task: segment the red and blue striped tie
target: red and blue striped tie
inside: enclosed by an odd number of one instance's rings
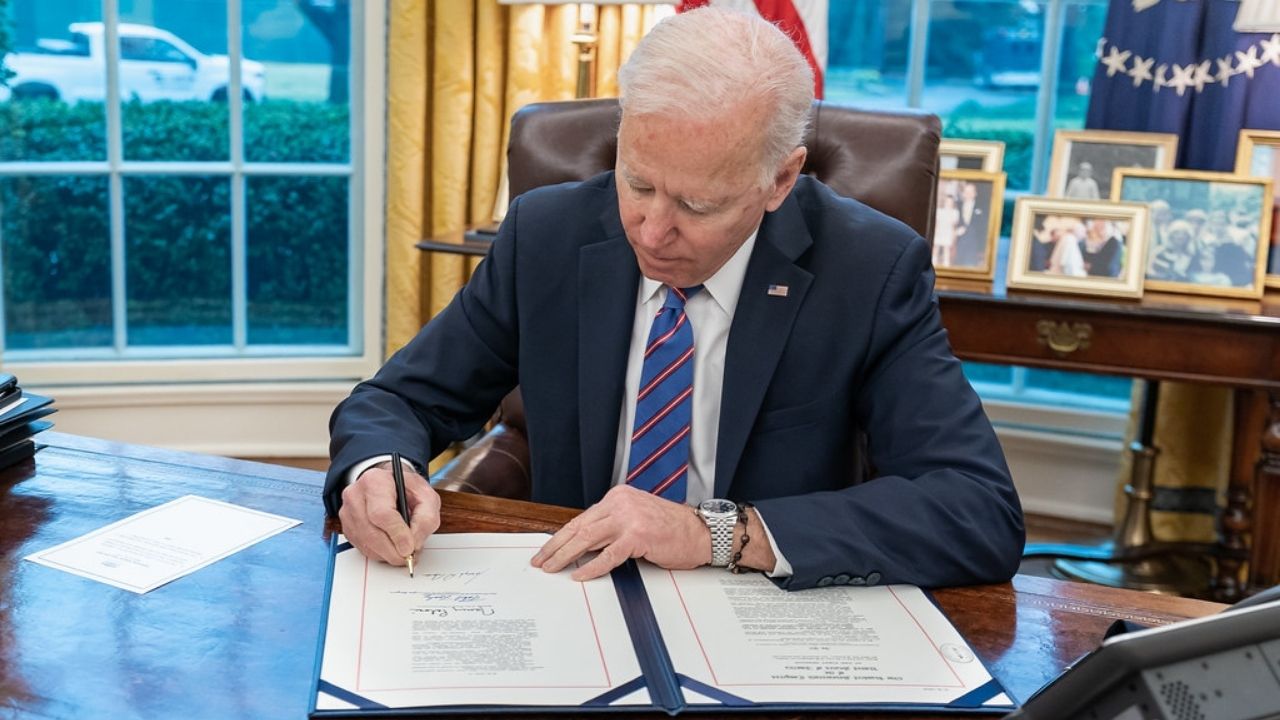
[[[685,301],[702,288],[697,286],[685,289],[670,287],[664,304],[655,317],[645,350],[637,399],[629,460],[628,484],[676,502],[684,502],[686,498],[694,368],[694,337],[685,310]]]

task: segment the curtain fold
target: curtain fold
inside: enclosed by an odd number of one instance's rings
[[[426,196],[431,150],[428,143],[430,96],[429,91],[431,38],[428,8],[424,3],[407,0],[393,0],[389,6],[388,59],[387,108],[386,257],[386,324],[384,352],[388,355],[416,332],[423,295],[419,272],[420,260],[414,244],[427,235]]]
[[[1214,386],[1167,382],[1161,384],[1152,445],[1157,451],[1153,468],[1155,484],[1151,516],[1153,536],[1162,541],[1212,542],[1216,539],[1215,510],[1225,502],[1224,493],[1231,464],[1234,403],[1231,391]],[[1125,452],[1116,488],[1115,521],[1119,525],[1129,504],[1123,488],[1132,480],[1132,456]],[[1133,409],[1129,419],[1126,444],[1138,437],[1145,382],[1135,382],[1131,398]]]

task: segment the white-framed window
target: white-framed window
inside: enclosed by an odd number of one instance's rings
[[[825,98],[830,100],[880,109],[922,108],[942,118],[944,137],[1000,140],[1006,143],[1004,169],[1008,176],[1003,229],[998,254],[1006,256],[1014,200],[1021,194],[1044,192],[1054,130],[1083,128],[1098,41],[1107,13],[1107,0],[848,0],[829,4],[829,48]],[[1131,379],[1017,367],[966,363],[966,371],[998,425],[1038,424],[1070,433],[1093,433],[1114,438],[1123,433],[1122,415],[1128,411]],[[1036,406],[1045,410],[1037,416],[1025,410]]]
[[[9,0],[5,88],[0,89],[0,246],[3,364],[30,386],[226,381],[351,379],[369,375],[381,360],[385,71],[385,7],[382,2],[241,0]]]

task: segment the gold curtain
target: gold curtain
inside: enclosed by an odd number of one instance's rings
[[[505,150],[510,117],[520,107],[531,102],[570,99],[575,95],[578,50],[571,40],[580,12],[576,4],[499,6],[495,0],[391,0],[389,16],[388,61],[388,139],[386,291],[386,351],[388,355],[406,343],[432,315],[444,307],[464,281],[470,269],[463,258],[436,253],[427,258],[413,246],[423,238],[490,221],[505,209]],[[617,71],[644,32],[660,18],[665,8],[626,5],[601,7],[598,14],[597,96],[617,95]]]
[[[1212,506],[1221,504],[1231,464],[1233,417],[1233,397],[1230,390],[1214,386],[1168,382],[1163,382],[1160,387],[1152,445],[1157,449],[1152,477],[1158,494],[1173,501],[1172,507],[1151,512],[1152,534],[1160,541],[1212,542],[1216,533]],[[1116,522],[1121,521],[1127,502],[1122,489],[1130,480],[1131,458],[1126,454],[1117,486]],[[1128,435],[1131,440],[1136,436],[1143,398],[1143,383],[1135,383]]]

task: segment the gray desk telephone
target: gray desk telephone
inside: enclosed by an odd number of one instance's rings
[[[1030,698],[1023,707],[1006,717],[1012,720],[1050,720],[1085,718],[1092,720],[1251,720],[1280,718],[1280,587],[1275,587],[1240,602],[1219,614],[1112,637]]]

